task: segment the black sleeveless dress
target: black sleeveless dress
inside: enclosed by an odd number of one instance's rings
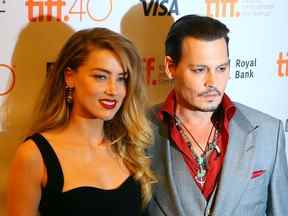
[[[41,216],[95,216],[136,216],[141,215],[141,195],[140,184],[134,180],[132,176],[128,177],[118,188],[109,190],[86,186],[79,187],[63,192],[62,192],[64,181],[63,172],[59,161],[55,152],[52,147],[44,137],[40,134],[35,134],[28,139],[32,139],[40,150],[47,172],[47,185],[42,189],[42,193],[39,208]]]

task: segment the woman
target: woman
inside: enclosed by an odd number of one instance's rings
[[[8,211],[10,216],[21,215],[26,216],[39,215],[126,215],[136,216],[141,214],[141,210],[147,203],[151,196],[151,184],[155,180],[149,168],[149,160],[145,155],[145,150],[151,142],[151,130],[144,114],[145,110],[143,105],[145,100],[142,65],[141,59],[131,42],[119,34],[103,28],[95,28],[80,31],[74,34],[68,41],[60,53],[52,71],[48,73],[37,111],[36,119],[33,125],[31,135],[18,149],[11,171],[8,195]]]

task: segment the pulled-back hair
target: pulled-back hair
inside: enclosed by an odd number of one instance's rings
[[[227,46],[228,50],[229,37],[228,36],[229,30],[226,25],[219,21],[210,17],[194,15],[187,15],[178,19],[171,27],[166,38],[165,46],[165,50],[166,56],[170,56],[173,60],[173,61],[176,66],[180,62],[182,50],[182,44],[183,40],[187,37],[191,37],[202,40],[210,41],[218,39],[223,38],[225,39]]]

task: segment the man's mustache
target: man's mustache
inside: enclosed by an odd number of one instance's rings
[[[221,92],[215,87],[211,87],[206,91],[202,92],[197,95],[200,96],[205,96],[212,93],[216,93],[218,96],[221,96]]]

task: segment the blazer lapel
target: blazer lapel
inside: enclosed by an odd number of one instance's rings
[[[246,188],[251,175],[252,166],[252,160],[254,152],[254,133],[258,126],[253,126],[239,110],[236,111],[235,116],[231,121],[229,128],[229,141],[221,174],[218,191],[215,202],[215,207],[213,212],[217,215],[233,215],[233,211],[237,206],[245,189]]]
[[[177,194],[177,190],[176,190],[172,172],[172,167],[171,154],[170,143],[168,137],[168,129],[162,126],[158,132],[159,134],[155,136],[155,143],[158,143],[154,147],[155,152],[151,154],[157,156],[152,161],[152,168],[155,172],[157,176],[158,180],[154,188],[153,195],[154,193],[154,198],[156,202],[165,213],[163,215],[183,215],[180,207],[179,198]]]
[[[177,189],[179,202],[179,206],[184,215],[202,215],[205,210],[207,202],[202,193],[189,172],[182,155],[173,145],[171,148],[172,171],[175,184],[175,186]]]

